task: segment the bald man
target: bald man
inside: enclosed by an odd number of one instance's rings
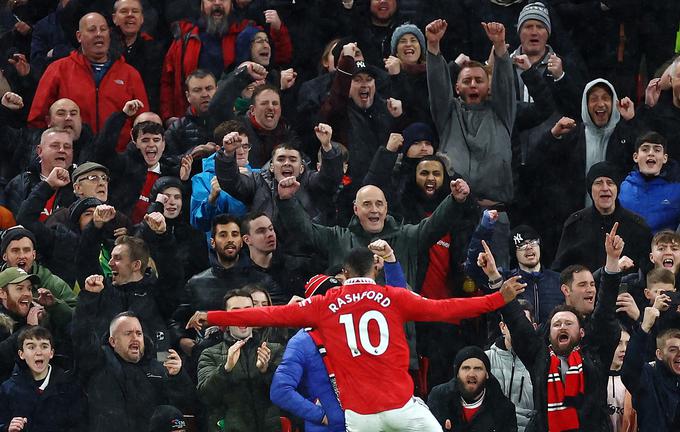
[[[368,185],[358,190],[353,207],[354,215],[347,228],[337,226],[329,227],[314,224],[305,213],[297,199],[293,199],[300,185],[293,176],[280,181],[278,185],[279,205],[279,216],[285,228],[299,233],[299,240],[327,258],[329,267],[342,265],[346,255],[353,247],[366,246],[373,241],[380,239],[387,241],[392,247],[402,266],[408,283],[414,290],[419,291],[418,263],[421,256],[427,256],[429,248],[445,234],[454,229],[463,217],[473,212],[473,204],[467,199],[470,190],[466,182],[461,179],[450,182],[451,195],[442,201],[433,214],[416,225],[402,224],[387,214],[388,207],[383,191],[376,186]]]
[[[73,51],[69,56],[56,61],[47,68],[39,83],[28,117],[29,124],[35,127],[45,127],[49,107],[58,99],[69,98],[79,106],[82,121],[90,125],[95,133],[102,129],[106,120],[113,112],[121,110],[126,101],[136,99],[142,101],[143,106],[139,112],[148,111],[148,99],[140,74],[121,57],[114,58],[109,51],[110,41],[109,27],[104,17],[96,13],[90,13],[81,18],[76,36],[81,48]],[[120,134],[118,149],[122,151],[128,143],[131,120]]]

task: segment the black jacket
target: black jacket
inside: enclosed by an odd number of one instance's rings
[[[464,432],[517,432],[517,423],[514,404],[503,394],[498,380],[490,372],[485,387],[486,391],[482,405],[470,422],[465,421],[461,401],[461,395],[457,387],[457,376],[446,383],[435,386],[430,393],[428,399],[428,406],[437,420],[443,427],[447,419],[451,421],[452,430]]]
[[[37,159],[26,171],[13,178],[7,185],[5,189],[6,202],[6,206],[14,215],[18,215],[22,205],[34,188],[41,182],[40,165]],[[67,186],[56,191],[56,196],[53,205],[53,210],[63,207],[68,207],[75,199],[72,188]],[[50,189],[53,194],[55,192]]]
[[[583,360],[583,371],[585,378],[585,393],[581,405],[577,407],[581,432],[609,432],[611,428],[606,396],[609,368],[620,337],[620,330],[615,314],[615,306],[621,274],[608,274],[603,271],[599,289],[597,306],[593,314],[585,338],[581,340],[581,353]],[[534,388],[534,404],[536,415],[525,429],[529,432],[547,432],[547,381],[550,358],[547,337],[535,331],[516,300],[502,308],[503,320],[507,325],[513,338],[513,348],[529,372]]]
[[[649,228],[642,217],[623,208],[617,200],[615,212],[606,216],[602,215],[592,206],[576,212],[570,216],[565,223],[555,259],[552,265],[553,270],[560,271],[572,264],[579,264],[584,265],[592,272],[604,265],[606,258],[603,241],[605,233],[610,232],[615,222],[619,222],[618,234],[626,241],[622,256],[627,256],[633,260],[636,266],[640,266],[644,269],[648,269],[650,265],[648,258],[652,236]]]
[[[4,382],[0,388],[0,430],[6,430],[12,418],[17,417],[27,417],[28,423],[25,430],[33,432],[69,432],[77,430],[84,414],[85,403],[83,392],[74,376],[66,373],[56,366],[52,366],[49,383],[43,392],[36,391],[39,384],[33,378],[24,361],[17,363],[10,379]]]
[[[214,141],[213,132],[213,128],[215,127],[208,116],[199,116],[194,113],[191,107],[189,107],[184,117],[179,118],[169,126],[165,133],[166,149],[168,155],[182,155],[190,152],[194,147]]]
[[[17,223],[30,230],[36,236],[36,243],[35,248],[41,258],[41,262],[55,274],[72,286],[76,281],[78,273],[74,258],[77,252],[80,239],[80,227],[72,223],[67,216],[66,223],[55,223],[49,227],[39,219],[45,204],[55,191],[45,181],[40,181],[23,202],[16,217]],[[60,189],[58,194],[69,194],[73,196],[72,190],[69,185]],[[67,207],[64,211],[69,214]]]
[[[101,345],[101,340],[86,323],[90,321],[89,313],[78,307],[76,311],[78,325],[74,326],[74,345],[78,350],[78,373],[85,383],[88,399],[88,431],[115,432],[123,430],[133,432],[149,430],[149,420],[155,406],[169,404],[177,407],[181,410],[187,408],[195,398],[194,387],[184,367],[176,376],[169,376],[164,366],[156,360],[152,341],[145,337],[145,352],[139,363],[128,363],[116,354],[108,344]]]
[[[118,154],[115,149],[120,131],[128,118],[122,111],[113,113],[107,120],[96,144],[92,161],[97,162],[109,168],[110,176],[109,203],[122,212],[129,216],[132,212],[146,179],[148,168],[141,153],[133,143],[129,143],[125,152]],[[179,158],[175,156],[168,156],[166,151],[160,159],[160,176],[179,176]]]
[[[105,288],[99,293],[94,293],[81,289],[74,319],[78,316],[78,308],[81,316],[85,316],[90,320],[89,325],[99,336],[105,334],[112,318],[117,314],[124,311],[132,311],[139,317],[145,332],[153,341],[158,350],[166,349],[172,345],[171,336],[168,330],[167,323],[178,304],[183,276],[182,266],[177,266],[176,244],[174,237],[167,232],[162,235],[157,235],[146,229],[142,236],[150,250],[156,265],[157,277],[148,268],[141,280],[120,285],[113,285],[111,278],[105,278]],[[99,253],[103,230],[97,229],[92,222],[83,232],[76,261],[80,272],[79,283],[82,287],[86,277],[93,274],[103,274],[99,262]]]

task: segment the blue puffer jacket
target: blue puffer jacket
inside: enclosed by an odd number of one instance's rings
[[[305,330],[301,330],[289,340],[281,362],[274,375],[270,389],[270,397],[273,403],[305,420],[305,431],[312,432],[345,431],[345,425],[344,414],[337,400],[324,364],[316,345],[309,334]],[[328,418],[329,425],[324,427],[321,423],[324,415]]]
[[[190,217],[190,222],[193,227],[206,233],[209,242],[212,221],[215,216],[219,214],[226,213],[236,216],[242,216],[246,214],[248,210],[243,203],[224,191],[220,191],[218,198],[214,204],[211,204],[207,201],[211,191],[211,181],[215,174],[215,153],[203,159],[203,172],[197,174],[192,177],[192,193],[190,205],[191,212]],[[251,170],[250,165],[246,167]],[[256,172],[260,170],[253,170]]]
[[[680,222],[680,182],[674,182],[662,171],[661,175],[650,179],[645,178],[636,167],[621,184],[619,196],[619,200],[623,207],[642,216],[654,233],[664,229],[670,229],[675,230]]]

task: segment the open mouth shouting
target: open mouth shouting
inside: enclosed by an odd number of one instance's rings
[[[433,196],[437,189],[437,185],[435,180],[427,180],[424,185],[424,190],[427,196]]]
[[[609,119],[609,114],[606,108],[602,107],[599,107],[594,110],[594,122],[599,125],[603,125],[606,124]]]

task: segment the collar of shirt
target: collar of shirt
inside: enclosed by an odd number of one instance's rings
[[[351,278],[346,280],[343,285],[369,284],[374,284],[375,286],[376,282],[372,279],[370,278],[360,277],[354,277],[356,278]]]
[[[151,171],[155,173],[160,175],[161,173],[160,163],[158,161],[153,167],[149,168],[148,167],[148,171]]]

